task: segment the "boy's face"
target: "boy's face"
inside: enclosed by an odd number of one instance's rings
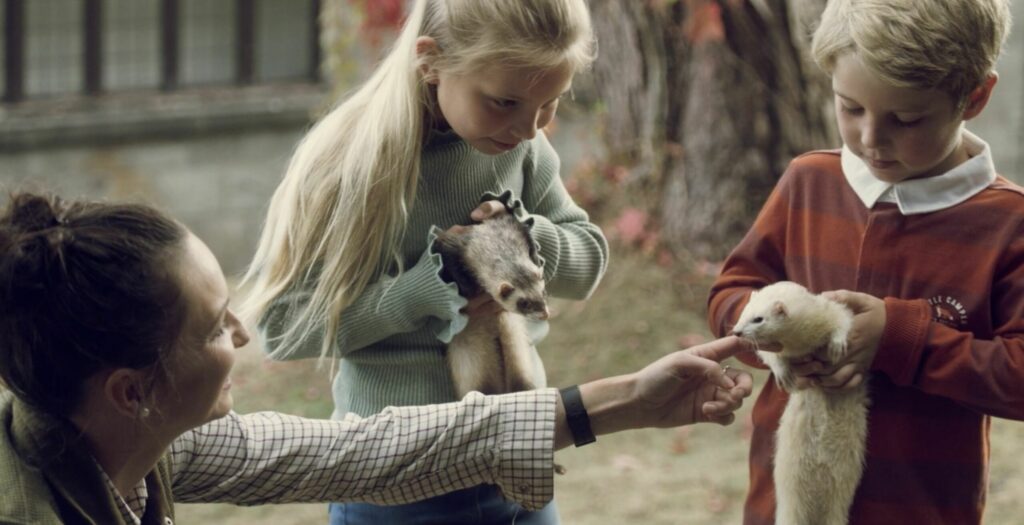
[[[855,55],[848,53],[838,58],[832,75],[836,115],[840,133],[846,146],[866,163],[874,177],[886,182],[895,183],[910,179],[939,175],[966,161],[968,156],[961,140],[961,123],[978,113],[968,110],[969,115],[957,109],[951,96],[941,91],[894,87],[877,78]]]
[[[522,141],[532,139],[538,130],[546,126],[554,118],[560,97],[570,89],[573,73],[568,63],[549,69],[513,69],[495,65],[471,75],[438,74],[428,81],[437,85],[437,98],[441,113],[447,124],[469,144],[482,153],[493,155],[503,153],[514,148]]]

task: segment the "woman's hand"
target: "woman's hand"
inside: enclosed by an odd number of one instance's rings
[[[719,362],[738,353],[753,350],[749,343],[736,337],[727,337],[664,356],[638,372],[599,380],[581,385],[580,390],[595,434],[600,435],[628,429],[651,427],[670,427],[702,422],[712,422],[727,425],[735,419],[734,412],[752,392],[753,379],[747,372],[720,366]],[[559,404],[556,432],[556,446],[560,448],[571,443],[563,409]]]
[[[743,400],[752,393],[753,378],[745,371],[719,366],[721,361],[742,352],[751,350],[749,343],[736,337],[727,337],[664,356],[636,373],[635,408],[643,426],[669,427],[701,422],[714,422],[729,425],[734,419],[734,411],[741,407]]]

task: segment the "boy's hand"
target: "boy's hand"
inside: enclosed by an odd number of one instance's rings
[[[861,384],[875,357],[886,322],[885,306],[882,300],[867,294],[843,290],[822,293],[826,297],[847,306],[854,313],[853,324],[848,339],[847,356],[830,368],[817,358],[791,363],[792,368],[797,377],[796,382],[797,388],[806,388],[810,386],[819,386],[826,389],[838,390],[853,388]]]
[[[507,213],[505,205],[497,200],[490,200],[482,203],[475,209],[471,213],[470,218],[475,221],[482,222],[493,217]]]

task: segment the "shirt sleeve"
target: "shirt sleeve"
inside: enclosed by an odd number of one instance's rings
[[[785,251],[785,228],[788,212],[788,194],[789,178],[789,173],[783,175],[745,236],[725,260],[721,273],[711,287],[708,302],[708,325],[715,337],[728,335],[749,299],[750,292],[786,278],[783,255]],[[753,352],[746,352],[735,356],[741,361],[753,367],[767,368]]]
[[[243,505],[298,502],[360,501],[378,504],[402,504],[485,483],[497,484],[507,497],[530,509],[539,509],[553,497],[554,388],[494,396],[471,393],[461,402],[430,406],[389,408],[374,417],[363,418],[353,415],[337,421],[308,419],[272,412],[238,415],[234,413],[183,434],[171,446],[174,494],[177,502],[227,502]]]
[[[885,299],[886,324],[872,368],[884,372],[895,384],[916,387],[927,393],[952,399],[982,413],[1015,420],[1024,420],[1024,339],[1024,263],[1024,232],[1020,232],[1004,254],[1003,271],[994,277],[992,291],[993,339],[983,339],[970,332],[958,330],[932,319],[930,304],[925,300]]]
[[[538,133],[532,143],[532,153],[525,166],[525,174],[521,200],[503,196],[493,196],[503,201],[513,214],[530,227],[531,235],[538,246],[543,265],[548,292],[553,296],[571,299],[585,299],[593,292],[606,270],[609,250],[606,239],[598,226],[590,222],[588,214],[572,200],[561,179],[559,157],[543,133]]]
[[[464,327],[468,319],[458,311],[467,303],[459,294],[456,284],[445,282],[441,277],[441,255],[432,250],[436,232],[431,231],[428,237],[425,250],[416,265],[397,276],[387,276],[369,285],[357,299],[342,312],[334,348],[340,357],[396,334],[415,331],[434,319],[440,319],[456,333]],[[325,330],[323,320],[300,328],[299,334],[288,332],[301,317],[311,298],[315,281],[311,280],[301,285],[297,285],[274,300],[260,321],[258,327],[265,351],[276,359],[295,359],[320,356]],[[281,353],[282,341],[298,341],[289,353]]]

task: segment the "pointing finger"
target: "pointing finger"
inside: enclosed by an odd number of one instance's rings
[[[718,362],[742,352],[748,351],[752,350],[752,345],[747,341],[735,336],[728,336],[716,340],[689,348],[685,351],[692,355]]]

